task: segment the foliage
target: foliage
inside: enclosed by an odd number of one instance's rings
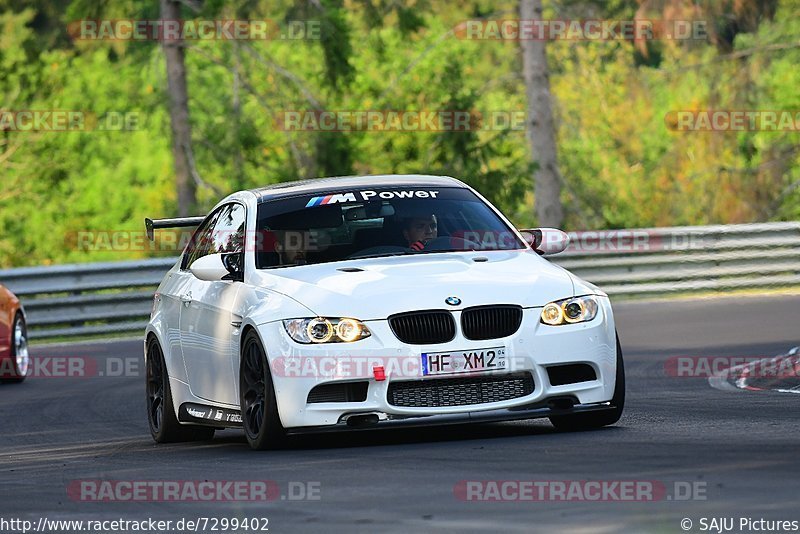
[[[533,225],[532,163],[524,130],[493,127],[465,132],[441,131],[285,131],[276,121],[285,110],[468,110],[480,114],[524,112],[526,104],[517,42],[458,39],[453,28],[472,17],[507,19],[516,17],[516,1],[460,0],[451,2],[370,0],[271,1],[239,0],[233,2],[207,1],[199,14],[185,9],[185,17],[271,19],[283,24],[296,19],[320,20],[320,40],[216,41],[188,42],[186,57],[196,164],[202,181],[197,198],[206,210],[227,193],[242,188],[323,175],[398,173],[450,174],[471,183],[522,226]],[[729,52],[712,43],[661,42],[648,58],[633,43],[624,41],[556,41],[548,44],[558,127],[559,153],[569,228],[609,228],[800,219],[800,155],[797,132],[683,132],[670,129],[668,114],[677,110],[730,109],[800,110],[799,1],[780,0],[774,18],[759,20],[750,31],[736,34]],[[176,210],[164,60],[157,42],[70,40],[67,23],[83,18],[158,18],[158,2],[147,0],[61,2],[0,0],[0,92],[4,110],[87,110],[100,116],[113,112],[137,113],[139,124],[133,131],[0,132],[0,267],[133,258],[153,254],[149,251],[85,250],[76,242],[81,231],[140,232],[144,216],[172,216]],[[547,4],[546,17],[633,18],[640,4],[627,0],[605,2],[567,1]]]

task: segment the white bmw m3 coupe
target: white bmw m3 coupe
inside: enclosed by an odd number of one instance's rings
[[[148,235],[161,228],[197,226],[186,250],[158,287],[145,337],[147,408],[150,433],[157,442],[211,439],[216,429],[241,427],[254,450],[285,446],[287,436],[295,433],[547,418],[559,429],[589,429],[616,423],[622,414],[625,392],[623,363],[610,302],[605,292],[541,257],[567,247],[566,233],[551,229],[518,230],[480,194],[457,179],[436,176],[392,175],[320,179],[282,184],[233,194],[221,201],[206,217],[147,220]]]

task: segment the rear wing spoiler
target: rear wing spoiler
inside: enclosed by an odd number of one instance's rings
[[[149,218],[145,218],[145,223],[147,236],[150,241],[154,241],[154,231],[158,229],[186,227],[197,227],[205,220],[205,216],[199,216],[197,217],[189,217],[165,219],[158,219],[154,220]]]

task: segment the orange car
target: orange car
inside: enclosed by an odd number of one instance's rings
[[[0,284],[0,381],[7,382],[21,382],[26,378],[30,364],[30,357],[28,347],[28,338],[24,311],[18,298],[4,286]]]

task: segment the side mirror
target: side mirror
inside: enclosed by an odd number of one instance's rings
[[[243,281],[242,253],[230,253],[228,254],[209,254],[198,259],[191,264],[190,270],[195,277],[201,280],[208,281],[220,281],[224,280]]]
[[[549,228],[538,228],[536,229],[528,229],[520,230],[521,235],[530,246],[540,255],[553,255],[564,251],[567,247],[569,243],[569,235],[559,229]]]

